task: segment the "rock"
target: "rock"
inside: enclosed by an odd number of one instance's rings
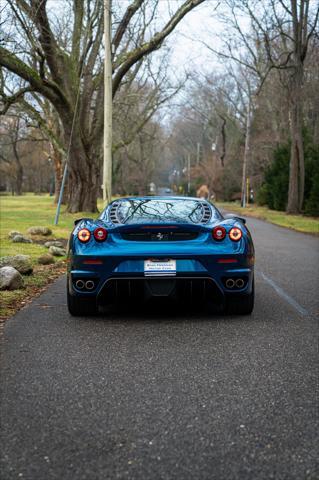
[[[0,260],[0,267],[10,266],[11,267],[15,268],[19,272],[23,274],[31,274],[33,270],[33,268],[31,264],[31,257],[27,255],[26,255],[18,254],[20,255],[1,257]]]
[[[48,236],[52,234],[52,230],[49,228],[48,227],[34,226],[35,227],[30,227],[27,232],[32,235],[39,235]]]
[[[55,263],[54,257],[49,253],[48,253],[40,256],[37,261],[38,261],[39,264],[46,265]]]
[[[64,256],[66,255],[66,251],[63,249],[58,247],[52,246],[50,248],[49,246],[49,251],[52,255],[57,256]]]
[[[62,242],[58,241],[47,241],[47,243],[46,241],[44,245],[47,249],[48,248],[52,246],[56,247],[63,248],[63,246],[64,246]]]
[[[17,235],[16,235],[12,238],[12,242],[17,243],[33,243],[32,240],[20,234]]]
[[[0,268],[0,290],[15,290],[20,288],[24,286],[24,281],[22,275],[14,268],[10,266],[7,266]]]
[[[15,230],[11,231],[10,231],[8,235],[9,240],[10,239],[14,239],[13,238],[18,235],[22,235],[22,233],[18,231],[13,231]]]

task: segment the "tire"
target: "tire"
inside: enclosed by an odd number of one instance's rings
[[[250,315],[254,308],[254,280],[253,278],[252,289],[251,294],[233,295],[234,296],[229,295],[226,299],[226,305],[225,309],[227,314],[246,315]]]
[[[74,296],[70,295],[68,286],[67,289],[67,304],[69,313],[73,316],[81,317],[86,316],[93,316],[98,313],[98,309],[95,296],[94,298],[81,298]]]

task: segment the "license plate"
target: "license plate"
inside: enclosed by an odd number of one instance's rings
[[[144,274],[147,276],[175,276],[176,274],[176,260],[156,261],[149,260],[145,260],[144,263]]]

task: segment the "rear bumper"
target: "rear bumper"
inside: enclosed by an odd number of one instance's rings
[[[192,303],[194,300],[204,302],[210,299],[213,303],[220,304],[224,303],[224,296],[213,280],[208,277],[192,277],[153,277],[112,278],[106,281],[97,298],[99,304],[107,304],[117,302],[123,304],[127,301],[133,301],[138,302],[141,300],[147,300],[151,298],[159,298],[182,299],[185,304]]]
[[[191,297],[194,287],[197,292],[201,289],[219,298],[223,298],[228,294],[237,293],[248,294],[252,291],[253,271],[253,260],[242,254],[237,256],[228,255],[232,258],[236,258],[236,263],[219,263],[220,256],[204,255],[185,258],[176,256],[169,257],[176,259],[176,276],[167,278],[162,277],[162,286],[158,277],[144,277],[144,258],[138,257],[103,257],[74,256],[69,259],[68,286],[71,295],[80,296],[94,296],[102,300],[128,296],[129,297],[139,296],[142,291],[147,298],[153,291],[153,296],[173,296],[177,294],[183,298]],[[84,291],[75,287],[78,279],[85,281],[94,280],[94,288],[89,291]],[[230,278],[235,280],[240,278],[244,280],[243,288],[227,288],[226,280]],[[95,259],[102,263],[93,265],[86,263]],[[162,287],[164,292],[160,295],[156,291],[157,286],[159,292]],[[228,258],[224,254],[222,259]],[[169,285],[172,287],[170,292]]]

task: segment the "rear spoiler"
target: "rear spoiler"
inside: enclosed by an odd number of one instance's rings
[[[237,220],[243,223],[244,224],[246,224],[246,219],[242,217],[237,216],[236,214],[229,213],[222,216],[224,216],[224,219],[232,219]]]
[[[92,221],[93,223],[94,219],[93,218],[89,218],[85,217],[84,218],[76,219],[74,222],[74,226],[75,226],[82,221]]]

